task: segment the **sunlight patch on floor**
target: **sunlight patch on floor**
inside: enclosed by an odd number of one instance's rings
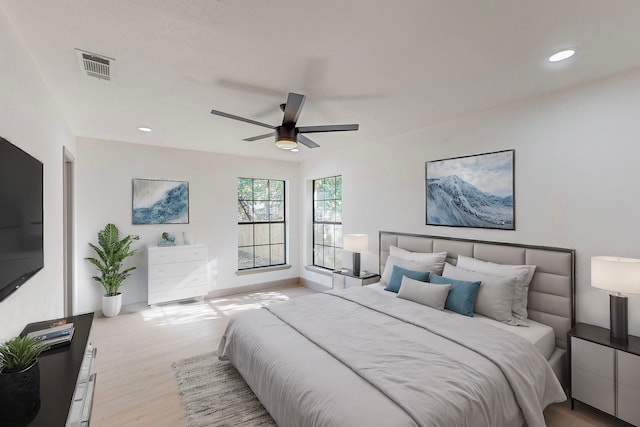
[[[258,309],[269,304],[276,302],[286,301],[290,299],[290,297],[280,292],[274,291],[267,291],[265,292],[257,292],[236,297],[232,296],[211,300],[209,303],[225,315],[230,315],[234,313],[245,311],[253,309]]]
[[[167,305],[157,305],[150,308],[149,310],[141,312],[144,322],[151,322],[156,326],[187,324],[199,322],[205,320],[214,320],[222,317],[216,310],[208,305],[200,302],[190,304],[182,303]]]
[[[248,294],[234,295],[202,301],[188,301],[144,307],[140,312],[144,322],[149,322],[154,326],[174,325],[194,323],[205,320],[213,320],[231,316],[237,313],[260,308],[276,302],[288,301],[292,298],[281,292],[272,290],[255,292]]]

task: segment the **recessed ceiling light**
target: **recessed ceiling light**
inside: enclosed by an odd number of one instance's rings
[[[565,50],[555,53],[547,59],[551,62],[557,62],[565,60],[571,57],[575,54],[575,50],[571,49],[567,49],[569,50]]]
[[[299,152],[299,149],[298,148],[294,148],[289,151],[291,152]]]
[[[144,132],[150,132],[153,130],[149,127],[143,126],[141,126],[137,128],[139,131]]]

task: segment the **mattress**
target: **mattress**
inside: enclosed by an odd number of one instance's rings
[[[512,333],[524,338],[530,342],[541,352],[545,359],[549,360],[555,350],[555,334],[553,328],[529,319],[523,320],[527,327],[521,326],[512,326],[494,320],[481,315],[475,314],[475,319],[480,322],[483,322]]]
[[[474,319],[512,333],[524,338],[533,344],[542,354],[548,361],[556,349],[555,338],[555,333],[552,327],[534,321],[530,319],[523,320],[526,326],[514,326],[505,324],[484,316],[475,313]],[[384,285],[378,284],[367,285],[373,289],[382,291],[393,298],[396,294],[384,290]]]

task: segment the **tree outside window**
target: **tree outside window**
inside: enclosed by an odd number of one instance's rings
[[[335,176],[313,180],[313,265],[333,270],[342,268],[342,176]]]
[[[286,264],[285,206],[285,182],[281,180],[246,178],[238,178],[238,269],[242,270]]]

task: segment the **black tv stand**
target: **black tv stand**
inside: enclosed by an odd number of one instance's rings
[[[55,427],[76,426],[81,427],[88,426],[96,375],[93,360],[96,354],[96,350],[90,342],[90,334],[94,313],[80,315],[63,318],[74,323],[75,330],[71,344],[52,349],[40,355],[39,360],[41,382],[40,387],[40,407],[34,417],[24,425],[31,427]],[[50,325],[53,320],[43,322],[31,323],[25,327],[21,334],[23,335]]]

